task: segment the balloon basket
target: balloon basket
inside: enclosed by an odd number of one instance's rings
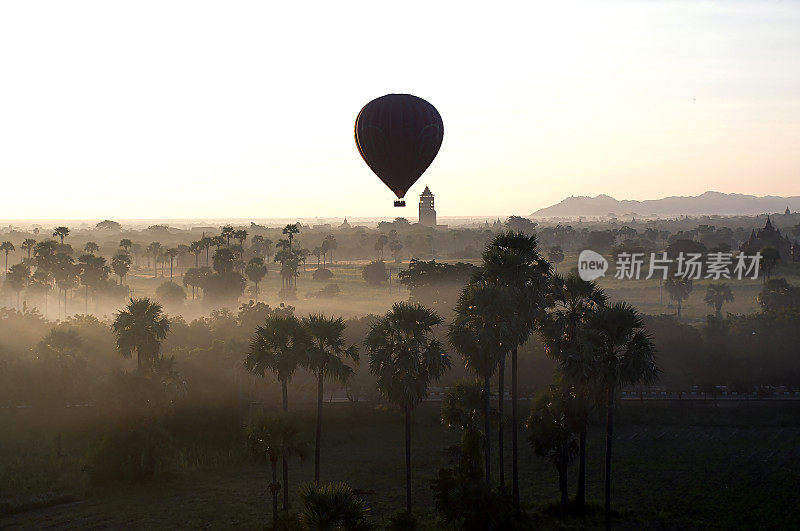
[[[406,206],[406,202],[403,200],[396,200],[398,201],[394,201],[394,206],[397,207],[404,207]]]

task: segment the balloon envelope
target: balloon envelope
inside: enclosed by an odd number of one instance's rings
[[[362,157],[371,170],[401,199],[431,164],[439,151],[443,138],[443,123],[441,117],[435,107],[423,99],[407,94],[390,94],[378,98],[365,105],[359,113],[355,123],[355,142]]]

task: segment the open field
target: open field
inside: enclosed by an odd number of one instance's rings
[[[620,407],[616,424],[613,497],[619,515],[616,527],[628,529],[755,528],[795,528],[800,525],[800,514],[796,510],[800,485],[800,403],[738,403],[676,404],[627,402]],[[267,466],[250,462],[243,449],[238,426],[242,419],[236,411],[195,412],[196,417],[174,435],[178,458],[172,476],[146,485],[92,490],[82,469],[96,441],[100,420],[87,411],[74,411],[47,422],[31,410],[2,414],[3,433],[0,440],[0,525],[14,527],[149,527],[262,528],[269,515]],[[361,405],[354,410],[350,404],[327,405],[323,439],[322,481],[343,480],[362,491],[378,522],[402,508],[404,499],[402,418],[396,413]],[[414,493],[416,506],[430,528],[436,528],[429,480],[445,462],[445,449],[458,438],[438,423],[438,404],[427,403],[414,415],[413,436]],[[535,526],[555,529],[600,527],[602,515],[561,520],[541,508],[558,497],[554,468],[523,445],[520,456],[522,494]],[[588,498],[600,504],[602,498],[604,425],[591,426],[588,461]],[[313,460],[290,466],[291,490],[313,477]],[[50,434],[63,430],[62,457],[57,456],[57,442]],[[311,413],[304,411],[298,414],[307,422],[307,437],[311,439]],[[571,466],[570,490],[574,490],[575,465]]]

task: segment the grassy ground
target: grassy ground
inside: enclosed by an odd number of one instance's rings
[[[796,511],[800,481],[800,404],[784,403],[689,404],[632,402],[621,405],[615,439],[613,496],[618,528],[636,529],[647,528],[795,528],[800,526],[800,515]],[[269,517],[268,468],[248,461],[236,433],[223,434],[213,445],[202,435],[181,438],[176,473],[143,486],[120,486],[98,490],[90,489],[82,467],[86,463],[99,428],[83,413],[55,420],[17,413],[0,419],[5,428],[0,436],[0,489],[1,527],[122,527],[173,528],[177,527],[262,528]],[[355,410],[348,404],[327,404],[322,457],[322,481],[342,480],[363,491],[379,523],[404,506],[404,491],[402,418],[395,412],[364,407]],[[429,480],[445,462],[445,449],[458,438],[438,423],[438,404],[428,402],[415,415],[413,429],[414,498],[416,506],[431,528],[436,528]],[[520,454],[522,496],[538,527],[558,529],[578,529],[601,526],[601,515],[561,520],[541,509],[557,498],[556,476],[551,464],[537,457],[526,444]],[[600,506],[602,498],[604,435],[601,423],[590,429],[588,489],[590,499]],[[291,491],[313,477],[313,461],[291,464],[290,473]],[[308,421],[308,438],[312,436],[311,413],[303,412],[298,415]],[[57,457],[57,433],[62,432],[62,457]],[[575,465],[571,469],[570,488],[575,489]]]

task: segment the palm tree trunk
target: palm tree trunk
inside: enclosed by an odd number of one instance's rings
[[[520,513],[520,499],[518,469],[518,439],[517,416],[518,389],[517,374],[517,364],[518,352],[515,346],[512,351],[512,388],[511,392],[512,396],[512,485],[515,513],[518,517]]]
[[[584,420],[579,436],[579,466],[578,485],[575,503],[579,511],[583,510],[585,506],[585,495],[586,473],[586,442],[587,430],[586,421]]]
[[[321,421],[323,401],[323,373],[320,369],[318,377],[318,387],[317,410],[316,432],[315,451],[315,484],[319,485],[320,467],[320,456],[321,434]]]
[[[611,465],[612,447],[613,425],[614,395],[614,389],[613,385],[609,385],[607,392],[607,434],[605,464],[605,525],[608,531],[611,527]]]
[[[288,483],[288,464],[285,454],[282,459],[283,485],[283,510],[288,512],[288,494],[289,490]],[[282,400],[283,410],[286,414],[288,411],[288,389],[286,380],[281,380],[282,388]]]
[[[504,464],[504,383],[505,361],[505,354],[500,358],[498,378],[498,437],[499,477],[500,490],[505,491]]]
[[[88,284],[85,289],[85,314],[88,315],[88,289],[89,291]]]
[[[272,475],[272,485],[270,485],[272,496],[273,502],[272,507],[272,511],[273,529],[277,529],[278,511],[278,503],[277,470],[277,460],[271,461]]]
[[[406,406],[405,411],[405,447],[406,469],[406,498],[407,512],[410,514],[412,510],[411,489],[411,411],[410,407]]]
[[[491,429],[490,428],[490,376],[487,374],[484,378],[484,388],[483,392],[484,410],[484,444],[485,466],[485,479],[487,487],[491,488],[491,463],[490,440]]]

